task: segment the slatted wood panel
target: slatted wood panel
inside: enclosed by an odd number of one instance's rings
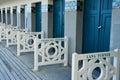
[[[5,48],[1,46],[0,47],[0,80],[41,80],[39,77],[34,74],[34,72],[33,72],[25,65],[15,56],[8,50]]]

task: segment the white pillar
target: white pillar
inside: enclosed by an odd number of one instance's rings
[[[31,23],[31,2],[29,5],[28,3],[26,7],[25,5],[25,29],[29,31],[31,31],[32,28]]]
[[[5,14],[6,18],[5,16],[6,20],[6,24],[8,24],[8,19],[7,12],[7,8],[5,8]]]
[[[45,33],[45,37],[48,37],[48,33],[49,35],[48,31],[49,27],[48,29],[48,0],[42,0],[42,10],[41,8],[42,13],[40,14],[42,14],[41,19],[41,27],[42,31],[46,32]]]
[[[11,18],[11,25],[13,25],[13,8],[12,6],[10,10]]]
[[[1,21],[3,24],[3,8],[1,8]]]
[[[1,16],[2,12],[2,9],[0,7],[1,13],[0,11],[1,21],[2,23],[2,14]]]
[[[21,23],[20,10],[20,6],[17,6],[17,27],[20,28],[21,28],[21,24],[19,23]]]
[[[77,9],[76,11],[77,7],[77,0],[65,0],[65,16],[64,14],[65,19],[65,23],[64,28],[65,26],[64,31],[65,31],[64,34],[66,36],[69,38],[69,46],[68,50],[69,56],[68,55],[69,59],[69,64],[73,63],[72,62],[72,53],[75,52],[76,52],[76,46],[81,44],[76,44],[77,39],[76,35],[77,31],[77,26],[76,28],[77,22],[77,16],[76,18],[77,14]]]

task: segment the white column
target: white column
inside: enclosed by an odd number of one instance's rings
[[[49,35],[48,31],[49,27],[48,29],[48,0],[42,0],[42,7],[41,12],[42,10],[41,21],[41,27],[42,31],[46,32],[45,33],[45,37],[48,37],[48,33]]]
[[[11,20],[11,25],[13,25],[13,7],[10,8]]]
[[[2,14],[1,16],[2,12],[2,9],[0,7],[1,13],[0,11],[1,21],[2,23]]]
[[[3,8],[1,8],[1,21],[3,24]]]
[[[20,6],[17,6],[17,27],[20,28],[21,28],[21,24],[19,23],[21,23],[20,10]]]
[[[29,31],[31,31],[32,28],[31,23],[31,4],[27,4],[27,6],[25,6],[25,29]]]
[[[64,24],[65,22],[64,28],[64,32],[65,30],[64,35],[68,37],[69,37],[69,46],[68,50],[69,56],[68,55],[69,60],[69,64],[73,63],[72,62],[72,53],[75,52],[76,52],[76,46],[81,44],[76,44],[77,39],[76,35],[77,31],[77,16],[76,18],[77,14],[77,10],[76,12],[77,6],[77,0],[65,0],[65,15],[64,16],[65,20]]]
[[[6,24],[8,24],[8,19],[7,12],[7,8],[5,8],[5,14],[6,18],[5,16],[6,20]]]

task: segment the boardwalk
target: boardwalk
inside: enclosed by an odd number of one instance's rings
[[[15,56],[8,50],[5,48],[1,46],[0,47],[0,80],[41,80],[38,76],[34,75],[36,74],[34,73],[26,66]]]
[[[34,72],[32,71],[33,67],[34,57],[33,58],[33,53],[24,53],[20,55],[22,56],[18,57],[16,55],[17,51],[16,46],[11,46],[8,48],[4,47],[6,46],[6,42],[5,41],[1,41],[3,42],[0,45],[0,80],[71,80],[71,68],[69,67],[64,67],[64,66],[60,64],[61,65],[56,65],[44,66],[40,67],[38,72]]]

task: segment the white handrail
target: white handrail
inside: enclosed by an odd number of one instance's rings
[[[17,33],[18,37],[17,35],[17,42],[18,40],[17,45],[17,56],[21,56],[19,55],[23,52],[33,52],[34,50],[34,40],[35,38],[42,39],[44,38],[44,32],[19,32]]]
[[[116,51],[112,52],[105,52],[95,53],[85,54],[81,54],[73,53],[72,62],[72,80],[111,80],[109,79],[113,78],[113,80],[119,80],[119,64],[120,66],[119,62],[120,58],[119,52],[120,53],[119,51]],[[99,76],[96,77],[96,79],[92,76],[96,74],[93,73],[95,69],[96,72],[99,72]],[[98,67],[100,70],[100,72],[98,71],[97,70]],[[112,60],[113,64],[111,62]]]
[[[13,28],[7,28],[6,31],[6,47],[9,47],[11,45],[17,45],[17,32],[25,32],[25,29],[21,29]]]
[[[54,38],[40,39],[35,38],[37,39],[35,39],[34,48],[34,69],[32,70],[37,71],[38,69],[38,67],[43,65],[58,64],[63,63],[65,67],[66,66],[68,65],[68,38],[66,37],[64,38]],[[40,56],[42,58],[40,62],[39,60]]]
[[[8,26],[5,26],[5,24],[3,24],[2,26],[0,26],[0,43],[2,40],[6,40],[6,29],[8,29],[8,28],[15,28],[15,27],[11,26],[8,25]],[[4,25],[4,26],[3,26]],[[16,27],[17,28],[17,27]]]

